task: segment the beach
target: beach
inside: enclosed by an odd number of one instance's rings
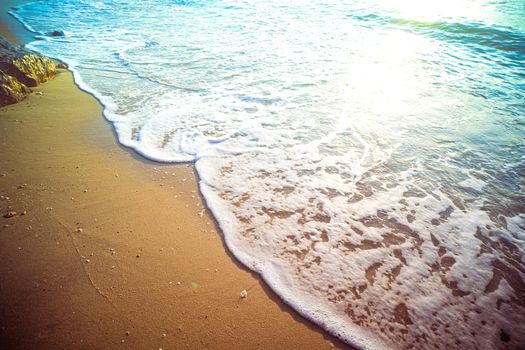
[[[313,349],[354,347],[361,349],[521,349],[525,341],[525,122],[524,60],[525,24],[522,0],[454,0],[422,5],[416,1],[315,1],[53,0],[12,0],[0,4],[0,106],[0,182],[0,348],[134,348],[159,349],[244,348]]]
[[[61,69],[56,78],[40,86],[23,102],[0,109],[0,121],[2,150],[0,158],[1,213],[15,212],[14,216],[0,219],[0,342],[4,349],[108,349],[119,348],[142,349],[231,349],[235,348],[312,349],[346,348],[344,344],[301,317],[277,297],[256,274],[243,267],[226,249],[221,233],[200,195],[193,164],[162,164],[146,160],[118,143],[111,125],[102,117],[102,108],[95,98],[77,89],[70,72]],[[2,1],[0,34],[9,40],[25,43],[22,26],[15,28],[13,19],[6,20],[5,11],[22,1]],[[240,296],[244,290],[248,293],[245,298]]]

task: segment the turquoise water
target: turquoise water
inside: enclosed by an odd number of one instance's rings
[[[199,175],[201,191],[223,231],[228,247],[243,264],[261,274],[271,288],[297,311],[349,343],[362,348],[398,348],[517,349],[525,343],[525,5],[523,1],[449,0],[432,3],[417,1],[294,1],[46,0],[16,8],[12,13],[38,35],[29,47],[67,62],[75,72],[76,83],[102,100],[106,118],[113,123],[121,143],[152,159],[169,162],[194,162]],[[54,30],[64,31],[65,37],[50,37]]]

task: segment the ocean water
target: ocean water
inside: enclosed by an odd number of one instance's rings
[[[94,94],[105,106],[104,116],[114,124],[120,142],[149,158],[167,162],[194,162],[199,175],[201,192],[222,229],[228,247],[241,262],[258,273],[291,307],[348,343],[360,348],[525,349],[525,3],[521,0],[392,1],[370,0],[327,1],[155,0],[44,0],[17,7],[11,13],[38,35],[28,47],[68,63],[81,87]],[[64,36],[51,37],[54,30],[63,31]]]

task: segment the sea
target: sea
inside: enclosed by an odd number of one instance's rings
[[[525,349],[525,2],[521,0],[250,0],[41,0],[15,7],[10,12],[36,35],[27,47],[65,62],[74,73],[76,83],[103,103],[105,118],[112,123],[120,143],[158,162],[192,162],[197,172],[201,193],[220,227],[228,249],[246,267],[257,272],[278,295],[304,317],[358,349]]]

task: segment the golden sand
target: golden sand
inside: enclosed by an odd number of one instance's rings
[[[0,218],[0,349],[105,349],[118,348],[147,349],[248,349],[257,348],[280,349],[303,349],[344,348],[343,344],[299,316],[282,302],[257,276],[239,264],[226,250],[221,235],[205,207],[199,193],[193,167],[189,165],[164,165],[148,161],[118,144],[109,124],[101,116],[101,107],[95,99],[76,88],[68,71],[61,71],[55,79],[34,90],[42,93],[34,93],[21,103],[0,109],[0,213],[17,212],[12,218]],[[8,5],[22,1],[2,1],[2,12]],[[4,20],[0,33],[8,37]],[[239,297],[242,290],[249,292],[246,298]]]

